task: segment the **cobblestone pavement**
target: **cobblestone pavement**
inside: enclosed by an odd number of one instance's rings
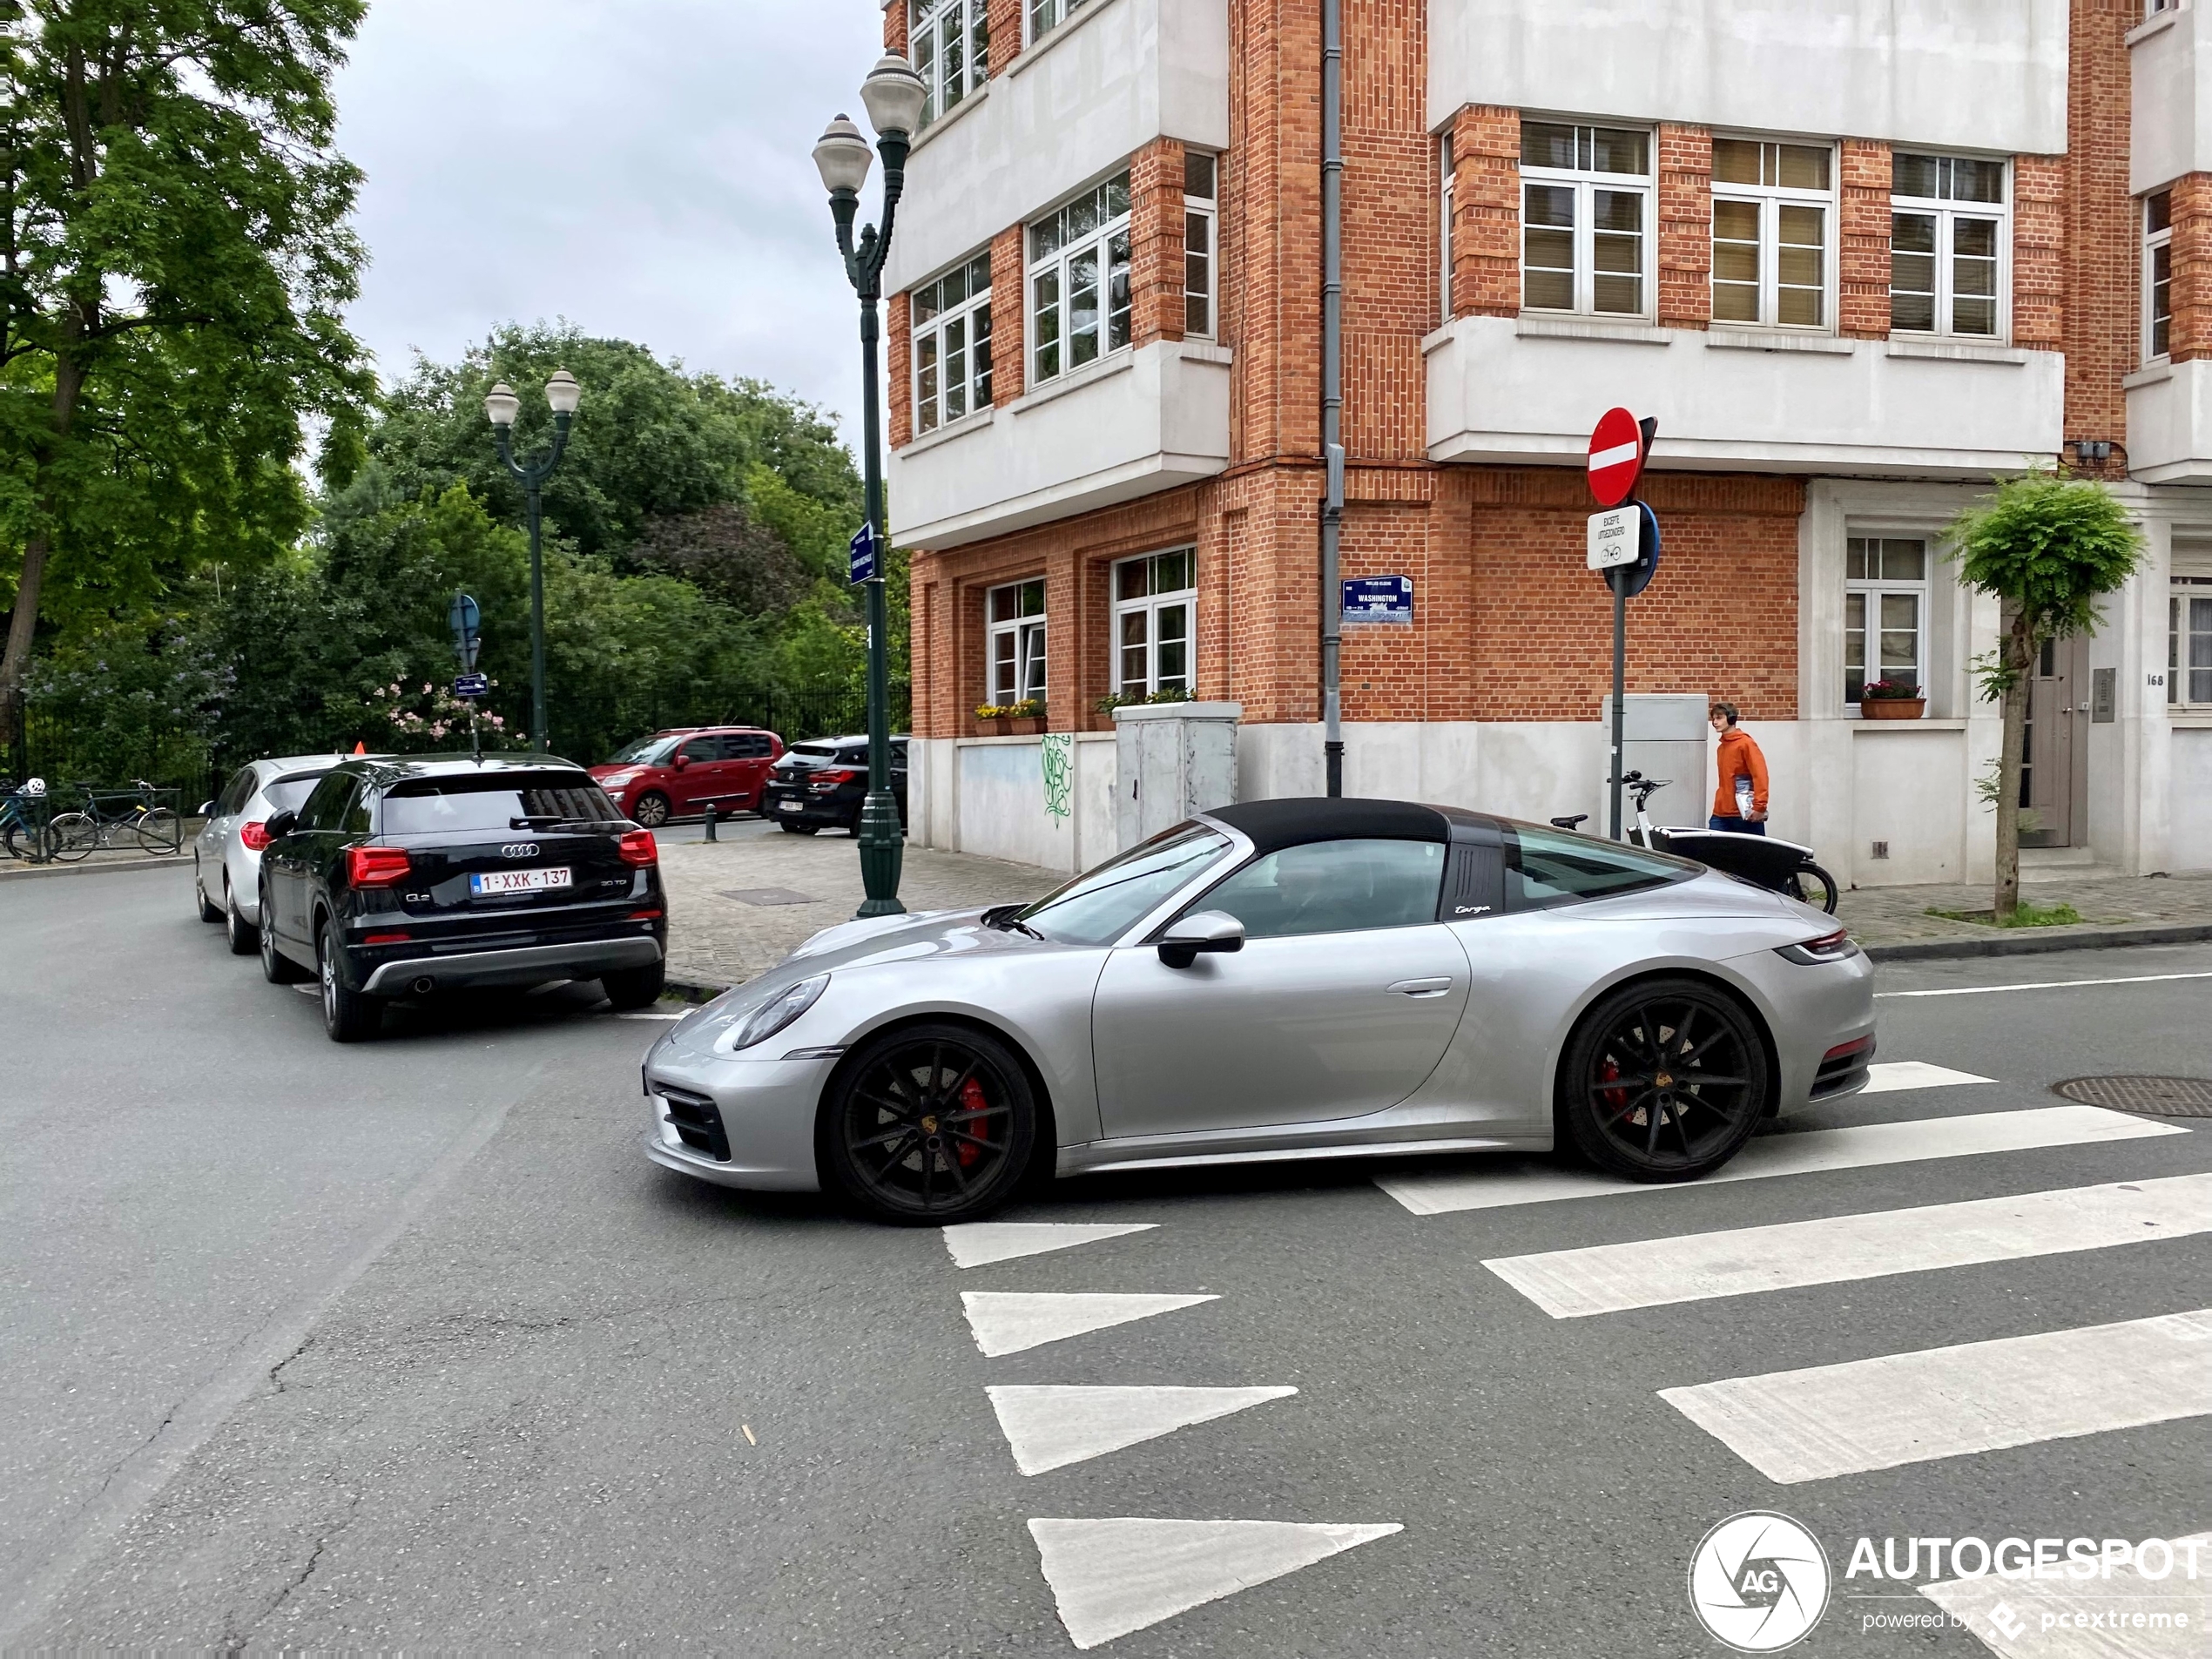
[[[661,869],[671,898],[671,978],[681,983],[722,986],[739,982],[765,970],[813,933],[851,918],[865,896],[854,840],[837,833],[810,838],[755,832],[711,843],[663,844]],[[955,908],[1031,899],[1049,891],[1066,878],[1039,867],[907,846],[900,896],[910,911]]]
[[[1841,894],[1838,914],[1863,945],[1875,946],[1922,941],[2014,936],[2027,930],[2040,940],[2178,925],[2212,925],[2212,875],[2165,877],[2090,876],[2030,881],[2023,886],[2023,898],[2040,909],[2070,903],[2083,917],[2082,926],[2008,931],[1931,915],[1928,910],[1988,910],[1993,896],[1990,886],[1919,886],[1852,890]]]

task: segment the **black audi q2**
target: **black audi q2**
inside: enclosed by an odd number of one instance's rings
[[[298,810],[272,817],[261,866],[261,961],[266,977],[277,984],[318,977],[326,1027],[333,1041],[354,1042],[377,1035],[386,1001],[452,990],[597,979],[617,1008],[643,1008],[660,997],[665,976],[666,908],[654,835],[624,819],[584,769],[547,756],[356,758],[327,774]]]

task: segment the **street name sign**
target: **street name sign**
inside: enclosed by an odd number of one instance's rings
[[[849,545],[850,583],[857,585],[873,579],[878,575],[878,547],[873,527],[865,523],[851,539]]]
[[[1588,462],[1589,487],[1599,506],[1608,509],[1617,508],[1632,498],[1643,469],[1646,445],[1644,432],[1635,416],[1626,408],[1615,408],[1606,412],[1597,422],[1590,440]]]
[[[1408,576],[1390,576],[1345,579],[1342,583],[1342,614],[1345,624],[1373,623],[1411,625],[1413,619],[1413,580]]]
[[[453,693],[456,698],[464,699],[480,698],[488,695],[489,688],[489,678],[482,673],[470,672],[459,675],[454,682]]]

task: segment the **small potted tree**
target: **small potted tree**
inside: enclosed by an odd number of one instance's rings
[[[1868,719],[1915,720],[1924,717],[1926,702],[1922,688],[1912,682],[1884,678],[1869,682],[1864,686],[1859,705],[1862,717]]]

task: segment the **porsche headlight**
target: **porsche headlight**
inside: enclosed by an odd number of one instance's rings
[[[738,1049],[751,1048],[787,1028],[806,1012],[826,990],[830,976],[826,974],[799,981],[753,1013],[745,1023],[732,1048]]]

